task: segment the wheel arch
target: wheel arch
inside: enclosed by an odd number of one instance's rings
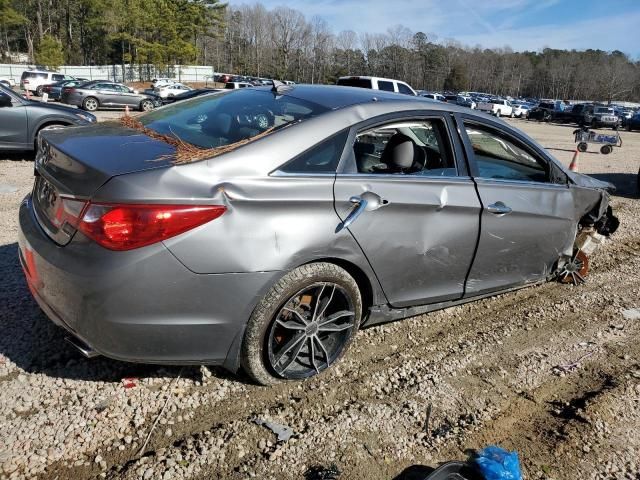
[[[62,117],[49,117],[42,120],[38,123],[34,125],[31,134],[30,142],[33,146],[37,138],[38,133],[44,128],[55,125],[68,126],[74,125],[74,122],[69,119]]]

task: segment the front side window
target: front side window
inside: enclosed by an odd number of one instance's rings
[[[547,182],[549,177],[544,163],[532,154],[521,144],[494,130],[472,124],[465,124],[465,129],[473,149],[475,163],[477,167],[479,177],[490,179],[522,181]]]
[[[414,95],[413,91],[405,84],[400,82],[397,84],[398,86],[399,93],[410,95]]]
[[[368,174],[386,174],[432,176],[456,176],[457,173],[445,125],[441,119],[425,119],[423,120],[392,123],[366,130],[358,134],[353,148],[358,172]]]

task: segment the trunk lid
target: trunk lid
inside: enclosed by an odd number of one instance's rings
[[[103,124],[86,127],[71,127],[43,132],[35,162],[35,170],[36,178],[32,195],[33,206],[38,221],[48,235],[58,244],[64,245],[70,241],[76,230],[67,223],[59,224],[63,197],[89,201],[93,194],[112,177],[152,169],[164,168],[174,165],[169,157],[175,150],[172,146],[128,128],[115,124]]]

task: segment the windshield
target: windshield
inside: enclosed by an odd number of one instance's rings
[[[273,128],[277,128],[318,115],[328,110],[328,108],[287,95],[276,95],[268,89],[241,89],[202,96],[172,104],[138,117],[143,125],[161,134],[173,136],[181,140],[202,148],[212,148],[228,145],[253,137]]]

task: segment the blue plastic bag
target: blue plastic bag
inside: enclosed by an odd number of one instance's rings
[[[522,480],[522,476],[517,452],[509,452],[497,446],[489,446],[479,452],[475,461],[479,469],[485,480]]]

